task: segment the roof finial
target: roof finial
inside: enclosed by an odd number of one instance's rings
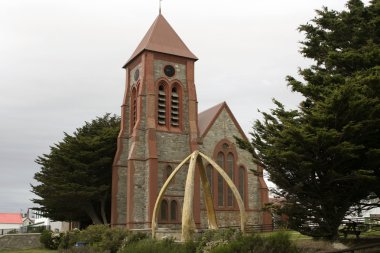
[[[162,0],[159,0],[159,13],[161,16],[161,4]]]

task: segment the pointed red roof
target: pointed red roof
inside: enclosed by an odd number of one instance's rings
[[[23,223],[21,214],[19,213],[0,213],[0,224],[21,224]]]
[[[223,102],[221,103],[216,105],[198,114],[198,122],[199,136],[203,136],[211,124],[211,122],[215,120],[215,118],[219,113],[219,112],[222,108],[224,106],[225,102]]]
[[[192,53],[181,39],[163,16],[160,13],[152,25],[149,29],[136,49],[132,55],[124,66],[124,67],[131,61],[141,53],[145,50],[169,54],[197,60],[197,57]]]

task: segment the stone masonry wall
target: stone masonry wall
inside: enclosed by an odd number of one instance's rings
[[[191,152],[189,134],[189,124],[188,95],[186,73],[186,66],[182,64],[161,60],[154,60],[154,77],[156,81],[163,76],[162,70],[167,65],[173,65],[176,71],[175,75],[171,78],[167,77],[169,82],[176,80],[182,84],[182,107],[179,109],[182,110],[182,131],[178,133],[161,131],[157,131],[156,137],[158,162],[158,191],[162,188],[164,181],[163,177],[165,169],[169,165],[174,170],[182,160],[186,158]],[[184,187],[187,174],[188,163],[181,168],[181,169],[176,176],[174,182],[170,184],[163,198],[169,201],[176,200],[178,205],[178,219],[180,223],[180,216],[182,212],[183,199],[184,195]],[[179,228],[180,224],[169,224],[160,223],[158,227],[167,228]]]
[[[42,246],[39,240],[40,238],[40,234],[35,234],[29,233],[31,234],[11,234],[0,236],[0,251],[3,250],[28,249],[41,248]]]
[[[251,169],[257,170],[257,165],[253,163],[252,158],[250,153],[237,147],[235,148],[238,154],[237,161],[237,165],[244,165],[247,170],[248,183],[247,188],[247,193],[248,197],[246,205],[246,210],[252,210],[247,212],[248,224],[256,224],[261,223],[261,204],[258,178],[252,173]],[[226,109],[223,109],[216,120],[203,139],[203,143],[200,147],[201,151],[214,159],[213,155],[215,147],[222,139],[226,139],[234,144],[235,142],[234,136],[242,138],[241,134]],[[217,215],[219,226],[240,225],[240,218],[239,211],[226,211],[217,211]],[[207,226],[207,217],[203,201],[202,199],[201,204],[202,212],[205,212],[200,216],[203,217],[202,224]]]

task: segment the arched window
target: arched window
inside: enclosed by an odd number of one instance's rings
[[[225,172],[234,184],[238,185],[238,174],[236,164],[238,158],[235,145],[227,140],[222,140],[215,146],[214,156],[217,163]],[[220,209],[225,209],[230,210],[237,207],[235,204],[233,192],[230,188],[227,182],[218,173],[215,177],[216,180],[214,188],[215,193],[214,195],[214,199],[217,204],[216,207]]]
[[[165,200],[162,200],[160,210],[160,220],[163,221],[167,221],[168,219],[168,204],[167,200],[163,199]]]
[[[131,123],[132,127],[134,127],[137,121],[137,92],[136,88],[133,88],[132,92],[131,101]]]
[[[228,153],[227,158],[227,162],[226,171],[231,180],[234,181],[234,175],[234,157],[232,153]],[[227,186],[226,185],[227,189],[227,204],[229,207],[233,206],[233,194],[231,189]]]
[[[213,194],[214,191],[213,186],[214,188],[213,175],[213,169],[212,165],[208,164],[210,165],[207,165],[206,170],[207,177],[210,185],[211,193]]]
[[[177,221],[178,217],[178,208],[177,201],[173,200],[172,200],[170,204],[170,220],[173,221]]]
[[[239,167],[239,173],[238,171],[239,177],[238,175],[239,181],[239,192],[242,198],[242,199],[244,203],[245,195],[245,176],[246,178],[245,172],[245,168],[242,166]]]
[[[157,115],[158,119],[158,124],[161,125],[166,125],[166,104],[167,96],[166,87],[164,83],[160,83],[159,85],[158,92],[158,113]]]
[[[217,184],[218,192],[218,202],[217,200],[218,206],[224,206],[224,181],[222,176],[218,173],[218,180]],[[217,157],[217,161],[218,165],[222,168],[224,168],[224,161],[225,157],[223,153],[221,152],[219,152]]]
[[[173,171],[172,167],[168,165],[169,166],[166,166],[164,171],[163,172],[163,183],[167,182],[166,181],[169,177]]]
[[[171,94],[171,116],[170,118],[171,122],[171,126],[175,127],[179,127],[180,124],[179,123],[180,117],[179,112],[180,108],[179,99],[179,89],[176,84],[172,87]]]
[[[181,127],[182,121],[181,117],[183,116],[181,112],[182,108],[182,92],[181,85],[177,82],[171,83],[167,83],[164,81],[160,81],[158,85],[157,104],[157,125],[162,126],[166,128],[166,130],[170,130],[170,128],[177,129]]]

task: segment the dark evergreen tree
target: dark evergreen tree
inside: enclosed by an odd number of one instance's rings
[[[90,122],[85,122],[84,126],[78,129],[71,135],[64,133],[64,139],[50,148],[50,153],[38,157],[36,161],[41,167],[41,171],[36,173],[34,177],[39,183],[38,185],[32,185],[32,192],[41,198],[32,200],[41,206],[39,209],[48,217],[55,220],[68,221],[81,221],[85,222],[90,219],[93,224],[106,224],[110,213],[110,203],[112,171],[112,166],[117,144],[117,138],[120,128],[120,117],[107,114],[102,117],[98,117]]]
[[[290,227],[305,234],[333,238],[337,236],[339,224],[352,207],[369,196],[380,196],[380,21],[380,0],[373,0],[367,7],[359,0],[350,0],[347,4],[347,9],[341,12],[334,11],[327,8],[317,11],[317,15],[309,24],[299,26],[299,30],[305,33],[306,39],[302,43],[301,54],[315,62],[309,68],[298,70],[303,80],[287,77],[288,83],[292,90],[300,93],[305,97],[297,110],[286,110],[280,102],[274,100],[276,107],[269,113],[262,113],[264,120],[255,122],[250,144],[238,139],[241,147],[251,151],[255,159],[265,165],[271,179],[278,187],[277,194],[286,200],[282,211],[288,214]]]

